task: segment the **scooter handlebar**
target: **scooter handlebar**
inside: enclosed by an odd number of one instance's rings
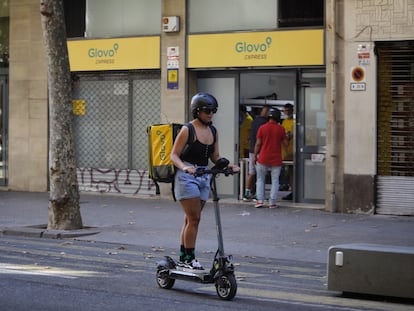
[[[233,169],[228,167],[224,168],[214,168],[214,167],[210,169],[198,168],[197,168],[195,173],[194,176],[199,177],[203,175],[210,174],[215,175],[219,174],[223,174],[226,176],[232,175],[236,173],[238,173],[231,170]]]

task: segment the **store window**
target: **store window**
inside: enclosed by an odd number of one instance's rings
[[[279,0],[279,14],[278,25],[280,28],[287,27],[299,27],[324,26],[324,0]]]
[[[277,28],[277,0],[211,0],[207,1],[203,0],[188,0],[188,20],[189,32],[193,33],[202,32],[230,31],[245,30],[253,30],[273,29]]]
[[[121,1],[105,0],[86,0],[86,25],[85,36],[93,38],[102,37],[130,36],[145,35],[156,35],[161,33],[161,0],[125,0]]]
[[[64,0],[65,15],[67,32],[67,38],[82,37],[94,38],[113,37],[139,36],[146,35],[159,35],[161,32],[161,6],[162,0],[125,0],[121,1],[105,0]]]
[[[66,28],[67,38],[84,37],[85,31],[85,22],[86,4],[86,0],[64,0],[64,8]]]
[[[3,67],[8,67],[9,63],[9,1],[2,1],[1,5],[0,6],[0,67],[5,68]]]
[[[188,0],[188,21],[190,33],[232,31],[241,31],[246,30],[253,31],[262,30],[266,31],[281,28],[323,27],[324,23],[324,0],[211,0],[207,1],[203,0]]]

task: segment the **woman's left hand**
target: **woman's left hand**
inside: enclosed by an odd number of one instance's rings
[[[240,167],[236,165],[232,164],[229,164],[228,167],[232,169],[233,172],[238,172],[240,171]]]

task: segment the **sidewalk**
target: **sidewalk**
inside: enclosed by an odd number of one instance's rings
[[[297,207],[290,203],[281,202],[281,208],[271,210],[267,208],[255,209],[252,203],[223,200],[220,203],[225,253],[237,256],[250,257],[257,256],[283,259],[302,260],[326,263],[328,248],[333,245],[349,243],[371,243],[414,247],[414,217],[373,215],[341,214],[332,214],[316,208]],[[174,250],[179,248],[179,236],[183,218],[183,214],[177,202],[156,198],[130,197],[82,193],[80,198],[81,212],[85,229],[76,232],[70,231],[58,231],[48,232],[45,228],[48,221],[48,193],[12,192],[0,192],[0,235],[8,234],[40,237],[40,232],[44,232],[44,237],[55,238],[59,236],[66,238],[76,237],[76,239],[114,243],[139,245]],[[203,212],[198,235],[197,252],[214,252],[217,248],[217,240],[214,217],[213,202],[208,202]]]

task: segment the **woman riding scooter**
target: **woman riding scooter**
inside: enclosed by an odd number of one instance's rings
[[[193,269],[203,269],[201,264],[195,258],[195,250],[197,234],[202,210],[209,196],[210,190],[210,175],[194,176],[198,168],[208,168],[208,162],[209,158],[214,164],[220,157],[218,145],[218,135],[215,129],[212,125],[213,114],[217,113],[218,105],[217,101],[212,95],[205,93],[198,93],[192,97],[190,108],[194,119],[189,125],[184,125],[177,136],[170,156],[175,165],[178,169],[175,178],[175,197],[180,203],[185,214],[184,221],[181,232],[180,240],[181,244],[180,249],[180,262],[184,262],[189,267]],[[194,142],[188,145],[189,130],[188,126],[192,126],[194,130]],[[237,173],[241,168],[232,164],[227,166]]]

